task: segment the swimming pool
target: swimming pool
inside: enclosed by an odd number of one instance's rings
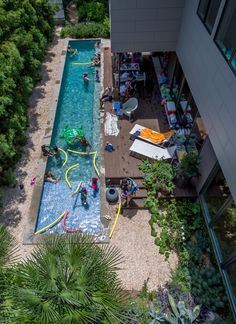
[[[88,65],[74,64],[80,62],[89,62],[95,51],[95,45],[96,41],[88,40],[79,41],[69,41],[70,46],[77,49],[78,54],[72,58],[67,53],[58,103],[51,141],[51,146],[56,146],[65,150],[68,154],[68,162],[63,166],[65,158],[61,150],[59,158],[53,157],[48,158],[46,170],[51,172],[57,177],[61,177],[60,181],[56,183],[44,182],[42,191],[41,200],[35,231],[38,231],[50,224],[60,216],[64,211],[68,211],[68,216],[66,220],[66,226],[70,229],[75,229],[80,228],[83,232],[96,233],[100,231],[100,197],[99,190],[95,195],[91,186],[91,180],[96,174],[93,163],[93,155],[79,155],[67,152],[68,146],[62,137],[64,127],[75,128],[82,127],[86,138],[92,145],[91,151],[97,151],[96,164],[99,170],[100,162],[100,120],[99,103],[100,83],[93,80],[94,76],[95,68]],[[82,181],[82,187],[86,188],[88,193],[87,204],[84,208],[82,204],[80,194],[71,195],[76,189],[80,181]],[[65,233],[60,220],[56,225],[46,230],[44,233]],[[68,168],[76,163],[80,163],[78,167],[71,170],[68,175],[72,188],[71,190],[65,180],[65,173]],[[83,72],[88,72],[90,81],[86,84],[82,78]],[[86,149],[77,143],[74,150],[79,151],[86,151]]]

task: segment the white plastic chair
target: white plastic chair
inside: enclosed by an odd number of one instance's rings
[[[131,118],[131,116],[138,107],[138,102],[137,98],[133,97],[129,99],[122,105],[122,108],[123,114],[129,117],[129,122]]]

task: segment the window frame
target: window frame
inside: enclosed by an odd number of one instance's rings
[[[230,68],[232,72],[236,75],[236,68],[233,67],[231,63],[231,62],[236,54],[236,47],[234,48],[232,53],[230,59],[226,59],[228,58],[226,56],[222,49],[218,43],[216,39],[218,31],[219,31],[222,21],[224,17],[224,15],[227,9],[227,4],[230,2],[226,1],[225,1],[223,9],[221,14],[220,19],[217,26],[215,34],[213,39],[215,44],[224,58],[224,59]]]
[[[214,28],[215,22],[216,22],[216,18],[211,30],[210,29],[207,25],[206,22],[207,17],[209,12],[209,10],[211,3],[212,0],[208,0],[207,8],[205,13],[204,18],[201,17],[199,13],[200,3],[201,5],[201,0],[199,0],[199,2],[197,10],[197,14],[199,18],[202,22],[209,34],[210,35],[211,35]],[[220,7],[219,5],[218,12]],[[217,15],[216,16],[217,18]]]
[[[210,215],[204,195],[217,173],[220,168],[219,162],[216,162],[210,174],[203,187],[203,188],[199,194],[199,200],[202,210],[208,232],[216,259],[224,284],[226,288],[226,292],[228,296],[229,302],[233,311],[234,320],[236,317],[236,296],[233,289],[227,270],[231,263],[227,264],[228,259],[229,260],[230,256],[224,260],[222,253],[220,245],[214,229],[213,228],[213,224],[221,217],[223,210],[233,201],[232,195],[230,195],[225,203],[221,207],[216,215],[219,216],[213,220]]]

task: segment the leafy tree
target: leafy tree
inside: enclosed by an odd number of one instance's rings
[[[121,323],[124,319],[124,313],[125,307],[121,284],[117,277],[116,271],[121,259],[119,252],[114,248],[109,247],[101,248],[97,245],[93,244],[91,238],[87,236],[70,235],[66,236],[50,236],[43,240],[42,245],[39,245],[33,253],[31,258],[21,264],[17,270],[14,291],[12,291],[12,299],[16,309],[21,310],[20,315],[24,319],[18,318],[18,322],[47,323]]]
[[[46,52],[48,42],[51,39],[54,27],[54,10],[47,0],[0,0],[0,35],[1,39],[0,48],[0,166],[0,186],[14,183],[13,169],[15,163],[20,156],[20,150],[25,141],[25,130],[27,123],[27,100],[33,88],[34,83],[39,79],[39,69]]]

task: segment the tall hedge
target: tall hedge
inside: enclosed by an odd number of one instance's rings
[[[54,8],[49,4],[47,0],[1,0],[0,3],[0,107],[0,185],[7,185],[14,182],[13,169],[16,162],[20,155],[21,148],[25,141],[25,131],[27,123],[27,102],[36,81],[39,80],[39,72],[41,64],[46,52],[48,41],[51,39],[54,27]]]

